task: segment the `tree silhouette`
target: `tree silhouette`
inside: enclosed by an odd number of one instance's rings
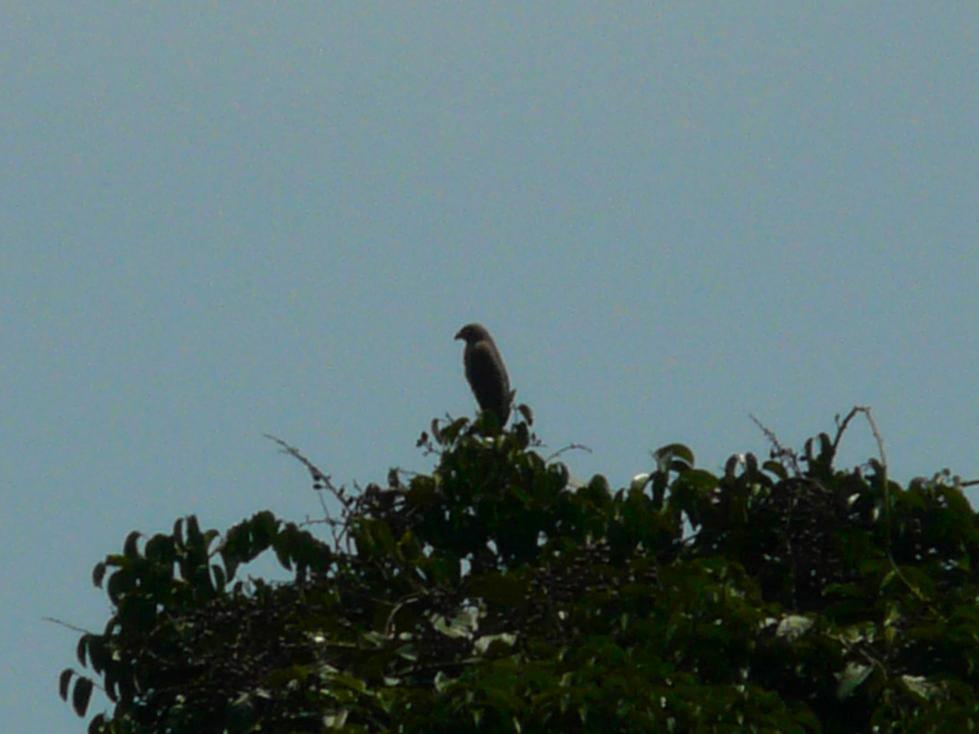
[[[61,676],[60,693],[85,717],[94,685],[103,689],[110,709],[91,718],[88,730],[114,732],[648,732],[964,732],[979,722],[976,694],[979,683],[979,519],[948,472],[902,487],[887,478],[883,456],[851,471],[833,468],[834,455],[854,412],[838,425],[836,438],[821,433],[799,455],[775,443],[767,461],[748,454],[731,457],[719,476],[696,467],[691,449],[675,443],[653,453],[648,471],[614,492],[602,476],[572,488],[565,465],[541,457],[529,409],[520,405],[514,427],[501,433],[492,419],[435,421],[417,444],[437,460],[430,474],[389,473],[387,484],[348,493],[294,448],[283,446],[310,468],[315,487],[338,498],[341,514],[305,528],[262,512],[224,532],[202,531],[194,516],[176,521],[173,533],[144,539],[136,532],[94,569],[94,582],[107,591],[114,610],[103,632],[82,635],[76,653],[93,678],[68,668]],[[270,549],[294,578],[285,584],[242,578],[243,566]]]

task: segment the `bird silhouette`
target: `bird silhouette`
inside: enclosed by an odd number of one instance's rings
[[[474,395],[482,411],[492,413],[503,427],[509,416],[513,394],[510,390],[507,372],[501,356],[488,330],[478,323],[471,323],[462,327],[454,338],[465,340],[464,360],[465,374]]]

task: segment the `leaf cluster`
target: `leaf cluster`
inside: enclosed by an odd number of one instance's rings
[[[330,541],[263,511],[222,533],[201,530],[195,517],[178,520],[172,532],[144,540],[137,532],[95,568],[94,582],[105,588],[114,610],[102,633],[83,634],[76,653],[93,674],[64,670],[59,689],[81,717],[87,715],[94,684],[102,688],[112,708],[89,719],[91,732],[455,732],[459,731],[890,732],[967,730],[979,723],[975,694],[979,686],[979,518],[947,473],[903,487],[888,479],[882,462],[843,471],[832,466],[838,441],[822,434],[789,463],[782,452],[761,463],[751,454],[732,457],[719,475],[697,467],[691,450],[676,443],[653,453],[650,470],[616,491],[600,475],[577,487],[562,463],[541,457],[529,410],[520,406],[521,420],[502,433],[486,419],[435,421],[418,444],[438,459],[431,474],[389,473],[387,486],[370,485],[343,506],[342,532]],[[240,578],[243,566],[270,549],[294,578],[287,584]]]

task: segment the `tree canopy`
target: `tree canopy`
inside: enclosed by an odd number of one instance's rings
[[[310,469],[316,490],[334,494],[342,511],[303,526],[263,511],[225,531],[203,530],[194,516],[178,519],[171,534],[129,534],[121,550],[95,565],[93,581],[107,592],[113,611],[103,631],[83,634],[76,648],[83,671],[64,670],[59,691],[94,732],[198,734],[202,732],[965,732],[979,725],[979,518],[948,471],[901,486],[888,478],[883,456],[846,471],[833,466],[840,440],[858,409],[796,453],[774,442],[768,460],[737,454],[716,474],[697,467],[691,449],[675,443],[653,452],[649,470],[615,491],[601,475],[575,487],[563,462],[542,456],[528,407],[520,405],[514,427],[500,433],[492,418],[435,421],[417,444],[436,459],[431,474],[390,471],[386,485],[345,491],[296,450],[282,444]],[[247,564],[270,550],[293,578],[274,582],[246,576]],[[89,710],[94,686],[103,690],[110,708],[94,715]]]

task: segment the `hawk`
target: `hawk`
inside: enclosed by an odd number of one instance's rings
[[[486,328],[476,323],[470,323],[461,328],[454,338],[465,340],[464,361],[465,375],[481,409],[495,415],[501,427],[505,425],[509,416],[513,394],[510,390],[507,372],[499,352],[492,338]]]

